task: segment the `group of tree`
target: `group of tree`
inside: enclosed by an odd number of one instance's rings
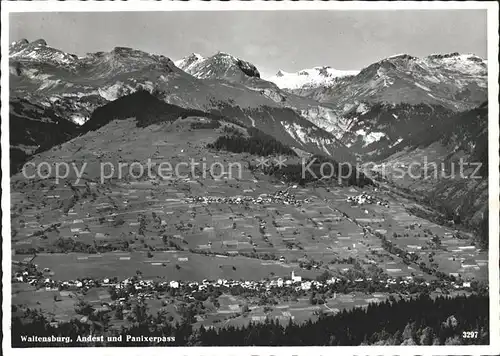
[[[164,313],[159,313],[155,316],[148,313],[145,303],[132,307],[127,325],[120,328],[107,327],[109,320],[105,323],[98,318],[108,318],[96,312],[84,303],[79,308],[80,313],[93,316],[90,321],[75,319],[55,325],[39,312],[28,310],[21,315],[17,312],[13,312],[12,327],[12,342],[14,347],[48,346],[44,343],[26,344],[21,341],[21,335],[53,336],[70,336],[73,340],[71,344],[55,344],[51,346],[78,346],[76,339],[77,335],[103,334],[107,336],[120,335],[175,336],[175,342],[168,345],[199,345],[210,346],[263,345],[267,346],[290,345],[326,345],[330,346],[359,345],[432,345],[489,344],[489,298],[483,295],[460,296],[455,298],[441,297],[433,299],[425,294],[413,299],[389,300],[376,304],[369,304],[367,308],[355,308],[334,314],[318,313],[318,319],[299,324],[291,320],[285,325],[270,317],[263,323],[250,322],[244,326],[225,326],[217,328],[193,328],[194,316],[198,311],[196,305],[183,307],[183,319],[181,323],[169,321]],[[159,346],[151,342],[132,343],[107,341],[106,346]],[[478,331],[475,338],[463,338],[463,331]],[[104,328],[96,328],[95,323],[107,326]],[[92,346],[87,343],[80,346]]]
[[[306,185],[307,183],[320,182],[326,185],[333,184],[338,184],[350,186],[356,186],[363,187],[369,185],[374,185],[373,181],[353,165],[347,162],[340,163],[332,158],[321,155],[312,155],[305,164],[301,163],[291,163],[284,167],[270,166],[265,169],[266,173],[271,174],[282,180],[298,184],[302,186]]]
[[[280,155],[297,156],[294,150],[277,140],[272,136],[266,134],[258,129],[249,126],[246,130],[248,132],[248,136],[238,133],[226,134],[217,138],[215,142],[207,145],[209,149],[224,150],[236,153],[240,153],[244,152],[260,156]]]

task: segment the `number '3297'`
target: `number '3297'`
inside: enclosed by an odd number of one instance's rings
[[[478,336],[478,331],[463,331],[462,336],[464,338],[469,338],[467,339],[473,338],[477,338]]]

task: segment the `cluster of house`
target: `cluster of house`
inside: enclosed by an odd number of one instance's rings
[[[259,204],[263,204],[278,203],[286,205],[292,205],[299,206],[304,203],[308,203],[308,199],[302,200],[296,199],[295,196],[287,191],[278,191],[272,194],[262,194],[257,197],[247,196],[235,196],[231,197],[211,196],[198,196],[186,198],[189,203],[198,203],[211,204],[215,203],[220,204],[220,203],[229,204],[235,204],[237,205],[246,203]]]
[[[380,205],[385,207],[389,207],[389,205],[388,201],[379,199],[377,197],[370,195],[365,192],[362,192],[362,194],[355,196],[351,196],[347,198],[347,202],[349,202],[353,203],[357,205],[369,204],[373,204]]]
[[[120,282],[115,278],[112,279],[108,278],[98,279],[86,278],[74,280],[62,281],[57,281],[38,273],[24,271],[15,273],[14,277],[14,281],[27,283],[31,285],[42,285],[48,290],[83,289],[87,290],[94,287],[101,286],[107,287],[111,286],[117,289],[126,289],[132,284],[136,291],[142,291],[153,290],[157,287],[163,288],[167,287],[175,289],[182,288],[201,291],[211,286],[217,288],[222,288],[241,287],[245,289],[262,290],[269,290],[274,287],[292,287],[298,290],[309,290],[314,286],[318,288],[335,283],[337,279],[333,277],[329,279],[324,283],[317,281],[302,280],[301,276],[296,275],[294,271],[291,274],[291,278],[279,278],[271,280],[251,281],[242,281],[222,279],[214,280],[205,279],[201,282],[191,281],[165,281],[161,282],[137,278],[128,278]],[[51,272],[46,267],[43,272]]]
[[[14,281],[27,283],[34,286],[42,284],[47,290],[72,289],[77,289],[84,288],[89,289],[95,287],[99,285],[99,281],[95,279],[90,279],[90,278],[74,280],[64,281],[57,281],[52,279],[52,278],[28,271],[21,272],[16,272],[13,279]],[[50,272],[50,269],[46,268],[42,272]]]
[[[47,290],[88,290],[94,287],[113,287],[117,292],[120,290],[129,290],[132,285],[134,292],[139,298],[152,298],[155,291],[169,289],[181,289],[186,293],[186,297],[193,298],[190,293],[211,289],[220,289],[227,291],[235,287],[262,292],[269,291],[274,288],[292,288],[298,291],[307,291],[312,289],[320,291],[326,288],[330,288],[340,280],[334,277],[329,278],[323,282],[315,280],[305,280],[293,271],[290,278],[277,278],[269,280],[252,281],[232,280],[225,279],[211,280],[205,279],[201,282],[191,281],[156,281],[132,277],[119,282],[117,278],[92,279],[88,278],[65,281],[56,281],[50,278],[43,276],[43,274],[25,271],[23,272],[17,272],[14,277],[15,281],[28,283],[32,285],[42,285]],[[385,288],[390,285],[396,285],[409,286],[417,283],[410,275],[400,279],[390,278],[378,282],[386,282]],[[471,288],[470,282],[466,281],[464,282],[450,282],[449,286],[456,289],[463,288]],[[373,278],[358,278],[350,282],[355,284],[362,283],[371,282]],[[423,281],[417,284],[424,286],[431,286],[431,283]],[[46,267],[43,272],[51,272]]]
[[[278,278],[270,280],[248,281],[225,279],[220,278],[216,280],[211,280],[205,279],[200,282],[192,281],[167,281],[156,283],[151,280],[141,280],[127,279],[121,282],[113,284],[115,288],[120,289],[127,288],[130,284],[134,284],[135,289],[139,291],[146,289],[151,290],[157,286],[163,288],[168,287],[174,289],[181,289],[192,292],[207,290],[208,288],[217,289],[228,290],[232,288],[237,287],[249,290],[260,291],[269,291],[274,288],[292,288],[299,292],[301,290],[306,291],[313,288],[320,289],[326,286],[337,283],[337,279],[333,277],[327,280],[323,283],[315,280],[304,280],[293,271],[290,278]],[[189,294],[185,295],[189,298]],[[104,286],[106,281],[103,282]]]

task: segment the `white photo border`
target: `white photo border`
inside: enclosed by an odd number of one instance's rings
[[[499,167],[499,126],[498,43],[499,6],[497,2],[477,1],[458,2],[378,1],[334,2],[312,1],[286,2],[246,2],[232,1],[228,2],[180,1],[124,1],[70,1],[66,2],[52,1],[37,1],[33,2],[21,1],[2,2],[1,22],[1,73],[1,102],[2,194],[1,198],[2,220],[3,319],[2,324],[3,333],[2,348],[6,355],[31,355],[33,348],[20,349],[11,347],[11,241],[10,212],[9,115],[9,66],[8,61],[9,35],[9,14],[20,12],[52,12],[179,11],[253,11],[257,10],[270,11],[333,10],[337,11],[358,10],[428,10],[483,9],[487,11],[488,70],[489,132],[489,252],[490,331],[490,345],[466,346],[394,346],[278,347],[168,347],[148,347],[146,352],[150,354],[193,355],[300,355],[330,354],[341,355],[474,355],[494,355],[500,353],[500,324],[499,253],[499,171],[494,167]],[[53,356],[71,353],[75,356],[83,356],[89,352],[90,348],[62,347],[36,348],[36,352]],[[137,355],[145,351],[141,347],[102,347],[90,352],[105,355],[121,352],[124,356]]]

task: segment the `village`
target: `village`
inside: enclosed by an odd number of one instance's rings
[[[13,283],[26,283],[38,289],[43,289],[47,291],[63,291],[86,292],[93,288],[107,287],[120,296],[120,302],[134,296],[140,299],[153,298],[155,293],[172,289],[179,290],[177,294],[188,300],[195,300],[194,293],[206,291],[218,290],[223,293],[231,294],[232,293],[239,294],[243,291],[258,295],[262,293],[268,295],[281,290],[288,290],[298,292],[304,292],[315,291],[321,293],[328,291],[336,293],[341,291],[345,293],[362,290],[368,285],[377,292],[386,292],[390,291],[408,295],[414,286],[420,290],[434,291],[438,289],[442,292],[449,290],[460,290],[471,291],[474,285],[469,281],[456,280],[451,282],[435,280],[428,281],[410,276],[375,280],[371,277],[348,280],[345,276],[339,277],[334,277],[327,273],[314,280],[297,275],[293,270],[290,276],[268,278],[257,281],[253,280],[234,280],[220,278],[216,280],[188,281],[143,279],[139,270],[136,275],[119,281],[117,277],[103,278],[81,278],[74,280],[56,280],[46,276],[51,272],[48,267],[39,272],[37,265],[27,264],[19,267],[13,278]]]
[[[190,197],[185,200],[188,202],[210,204],[242,204],[247,203],[264,205],[267,204],[280,204],[298,206],[309,203],[309,199],[300,200],[296,199],[294,195],[287,190],[279,190],[272,194],[262,194],[257,197],[243,195],[243,196],[226,197],[220,196],[198,196]]]

